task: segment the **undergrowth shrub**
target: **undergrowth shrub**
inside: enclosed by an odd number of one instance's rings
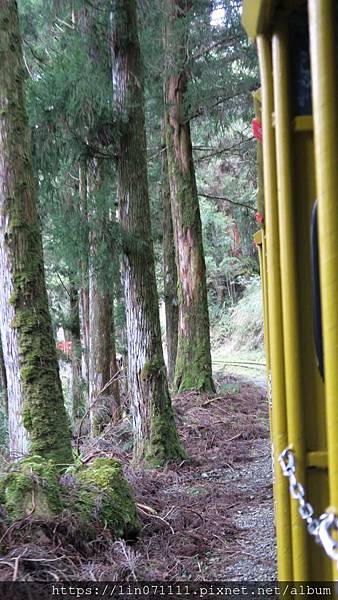
[[[262,295],[260,277],[254,276],[249,280],[242,297],[234,306],[229,309],[228,314],[228,335],[233,343],[234,347],[239,349],[254,350],[260,348],[263,343],[263,318]]]

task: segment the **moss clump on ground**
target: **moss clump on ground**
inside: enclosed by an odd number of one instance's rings
[[[115,537],[135,538],[140,528],[136,507],[131,488],[124,478],[121,465],[117,460],[110,458],[97,458],[89,465],[69,468],[68,473],[74,477],[74,489],[72,497],[68,498],[68,507],[77,518],[85,523],[96,522],[101,526],[112,531]]]
[[[44,519],[49,519],[61,512],[62,508],[59,491],[58,472],[53,463],[38,456],[31,456],[11,465],[7,472],[3,473],[0,478],[0,501],[5,507],[8,518],[11,522],[27,516],[31,514]]]
[[[9,524],[29,516],[47,523],[59,516],[67,509],[78,523],[79,531],[90,528],[92,537],[97,535],[97,529],[101,527],[110,531],[113,537],[135,538],[140,528],[136,507],[131,488],[123,476],[122,467],[117,460],[109,458],[98,458],[88,465],[72,466],[60,480],[60,473],[53,463],[39,456],[31,456],[11,465],[6,472],[0,475],[0,503],[4,506]]]

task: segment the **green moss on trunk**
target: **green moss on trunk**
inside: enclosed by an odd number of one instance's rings
[[[112,52],[115,99],[119,121],[118,160],[119,213],[124,241],[123,271],[128,342],[128,380],[134,430],[134,461],[158,465],[182,457],[184,453],[179,441],[170,398],[162,348],[151,223],[147,169],[147,155],[144,104],[144,78],[140,46],[137,30],[137,2],[133,0],[115,0],[114,5],[112,35]]]
[[[37,456],[32,456],[14,464],[7,472],[1,475],[0,482],[0,501],[5,507],[10,523],[33,513],[35,518],[49,519],[61,512],[62,508],[60,497],[58,479],[58,473],[53,462],[49,461]]]
[[[29,433],[32,454],[36,454],[51,459],[56,463],[65,464],[72,462],[72,454],[70,442],[70,430],[63,399],[58,367],[55,344],[52,333],[48,303],[43,278],[43,271],[42,250],[38,243],[34,244],[32,239],[28,237],[28,247],[34,255],[31,265],[31,270],[20,272],[14,277],[15,293],[11,300],[15,307],[15,318],[11,327],[18,329],[19,339],[20,373],[24,397],[23,422]],[[25,298],[29,290],[32,290],[30,298],[35,297],[29,306]],[[33,265],[38,258],[40,256],[40,263]]]
[[[176,428],[173,428],[174,415],[167,386],[166,377],[166,369],[162,356],[150,362],[146,363],[141,373],[141,382],[145,394],[153,395],[154,401],[150,407],[151,413],[148,418],[149,420],[149,430],[144,450],[144,460],[149,466],[156,467],[162,466],[167,462],[171,460],[178,460],[186,458],[186,453],[180,442]]]
[[[210,334],[205,263],[202,236],[202,228],[193,158],[189,119],[185,113],[188,76],[187,70],[183,67],[187,62],[186,54],[189,19],[186,18],[190,7],[188,2],[184,8],[179,0],[173,0],[168,3],[170,12],[167,21],[165,50],[167,66],[166,93],[166,142],[171,201],[178,279],[179,317],[178,339],[174,383],[175,387],[180,391],[191,389],[214,391],[210,346]]]
[[[167,123],[164,123],[163,132],[164,136],[162,158],[162,190],[163,212],[163,279],[165,310],[166,324],[165,330],[167,351],[168,379],[170,383],[173,384],[177,351],[179,314],[177,289],[178,285],[177,269],[175,255],[175,250],[173,226],[171,210],[171,204],[166,143],[165,137]]]
[[[72,459],[70,431],[64,406],[55,345],[53,337],[45,283],[42,242],[37,212],[36,191],[32,168],[31,154],[23,85],[23,62],[17,8],[15,0],[0,3],[0,54],[1,58],[0,79],[0,152],[1,156],[0,191],[0,209],[3,216],[1,236],[2,243],[1,254],[6,257],[8,288],[13,291],[9,299],[14,311],[14,320],[8,325],[17,331],[20,377],[24,402],[24,423],[29,432],[32,454],[38,454],[57,463],[69,463]]]
[[[171,120],[167,126],[167,134],[169,171],[172,182],[172,211],[175,216],[174,223],[174,232],[178,278],[178,299],[179,305],[178,338],[174,380],[174,388],[180,392],[193,389],[209,392],[215,391],[212,375],[212,368],[210,342],[210,328],[206,281],[206,273],[202,235],[202,227],[193,165],[189,127],[187,137],[186,145],[188,171],[184,170],[175,150],[178,143],[175,139],[177,123]],[[180,146],[181,152],[184,146],[183,142]]]
[[[116,459],[98,458],[88,465],[72,466],[60,480],[60,475],[53,462],[38,456],[32,456],[10,466],[0,478],[0,503],[4,506],[8,524],[28,516],[47,524],[61,514],[67,515],[67,511],[71,513],[71,517],[77,525],[80,536],[83,529],[92,538],[97,537],[97,527],[108,529],[115,538],[135,539],[140,529],[140,524],[131,488],[123,475],[121,464]]]

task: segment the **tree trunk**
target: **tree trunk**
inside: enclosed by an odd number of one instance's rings
[[[192,3],[185,0],[164,0],[169,13],[165,44],[167,73],[166,86],[167,125],[166,134],[170,189],[177,267],[179,282],[179,317],[178,344],[175,373],[175,387],[181,391],[191,389],[214,391],[212,372],[210,344],[210,332],[207,295],[205,262],[202,238],[202,230],[192,150],[190,125],[186,118],[184,109],[187,87],[187,75],[185,67],[187,60],[186,42],[188,33],[184,21],[188,10]]]
[[[8,421],[9,443],[9,450],[12,457],[18,458],[28,452],[28,441],[27,432],[23,424],[22,414],[23,412],[23,393],[20,378],[19,353],[18,337],[17,330],[10,325],[14,322],[15,314],[14,307],[9,303],[13,292],[13,283],[10,270],[11,266],[10,262],[4,247],[5,216],[0,215],[0,316],[1,340],[3,355],[3,362],[5,367],[7,382]],[[3,200],[2,186],[0,181],[0,205],[3,206]],[[2,165],[0,165],[0,171],[2,171]],[[2,98],[0,94],[0,103]]]
[[[109,383],[112,363],[111,320],[111,307],[107,276],[102,265],[102,260],[98,253],[104,241],[105,220],[109,220],[109,215],[97,204],[98,200],[96,196],[101,191],[104,179],[103,166],[98,159],[93,159],[90,164],[90,183],[89,187],[91,212],[90,253],[89,278],[89,399],[91,422],[91,431],[93,436],[99,435],[110,422],[118,420],[120,413],[118,386],[117,380],[114,386],[104,387]],[[115,365],[116,363],[116,351],[115,353]]]
[[[71,286],[70,291],[70,334],[72,345],[70,357],[71,358],[72,378],[72,419],[74,424],[76,425],[84,414],[84,398],[83,396],[84,388],[81,372],[81,354],[80,331],[79,298],[78,290],[75,287]]]
[[[178,335],[178,324],[179,314],[177,290],[178,281],[177,276],[177,270],[175,256],[175,250],[171,209],[171,204],[166,146],[164,141],[162,156],[162,188],[163,210],[163,265],[166,332],[167,359],[168,377],[170,383],[173,383],[175,368],[177,351]]]
[[[89,238],[86,243],[87,250],[80,263],[80,269],[82,285],[80,291],[80,330],[81,352],[81,367],[82,377],[88,387],[89,377],[89,283],[88,279],[89,275]],[[79,185],[80,209],[83,219],[88,221],[88,201],[87,196],[88,192],[87,171],[87,165],[85,161],[82,161],[79,168]]]
[[[94,268],[90,267],[90,274],[89,296],[90,318],[89,355],[89,402],[91,407],[90,414],[92,435],[96,436],[100,434],[108,423],[112,422],[115,411],[110,386],[102,391],[105,386],[110,380],[111,356],[110,329],[110,303],[108,290],[103,282],[99,278]]]
[[[9,430],[12,452],[26,451],[27,444],[23,426],[28,430],[32,453],[64,464],[72,461],[69,426],[63,400],[55,343],[53,336],[45,283],[42,242],[37,213],[35,183],[33,178],[28,126],[26,114],[23,86],[23,64],[17,7],[15,0],[1,0],[0,5],[0,243],[0,292],[1,334],[8,382],[9,402]]]
[[[115,299],[111,298],[110,307],[110,324],[111,346],[111,354],[110,373],[110,377],[113,381],[111,386],[112,394],[115,400],[115,406],[113,416],[113,420],[117,421],[121,418],[122,414],[121,400],[120,393],[120,382],[122,378],[119,373],[119,369],[117,364],[116,347],[115,319],[114,304],[114,300]]]
[[[134,457],[137,462],[144,461],[151,465],[160,465],[168,460],[183,457],[183,451],[178,438],[169,392],[161,340],[158,299],[156,286],[154,253],[151,232],[146,150],[143,74],[137,29],[136,0],[114,0],[114,6],[112,40],[113,80],[116,105],[119,116],[119,150],[118,165],[119,215],[124,235],[123,277],[126,308],[128,347],[129,387],[134,430]]]
[[[2,348],[2,344],[0,342],[0,378],[1,396],[1,400],[3,408],[4,413],[8,418],[8,390],[7,377],[4,360],[3,352]]]

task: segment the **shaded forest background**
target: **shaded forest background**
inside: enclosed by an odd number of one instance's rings
[[[116,220],[117,188],[115,163],[117,128],[113,118],[114,108],[109,41],[109,3],[103,1],[72,3],[59,1],[20,0],[19,7],[22,30],[28,112],[32,134],[34,166],[39,188],[39,213],[42,227],[47,285],[54,332],[57,339],[63,384],[69,412],[80,419],[86,410],[87,382],[86,367],[82,363],[88,361],[88,340],[83,340],[86,324],[80,321],[86,300],[80,292],[88,286],[86,267],[91,245],[96,247],[90,258],[91,268],[104,279],[115,321],[110,323],[110,332],[120,361],[126,361],[127,349],[125,311],[120,275],[120,264],[123,242],[121,228]],[[262,341],[262,324],[257,255],[254,247],[256,187],[256,146],[251,132],[252,92],[259,86],[255,53],[240,25],[240,2],[236,0],[213,1],[197,0],[188,15],[186,46],[188,80],[184,111],[191,128],[194,160],[203,230],[212,348],[216,362],[235,349],[245,352],[259,348]],[[163,208],[165,188],[163,169],[163,67],[164,61],[163,36],[165,17],[161,1],[139,2],[139,31],[145,74],[147,149],[152,230],[155,250],[157,286],[160,300],[163,344],[166,349],[165,312],[165,290],[163,274]],[[93,181],[85,184],[81,180],[89,162],[98,159],[101,171],[92,175]],[[5,439],[6,424],[4,419],[3,434]]]

